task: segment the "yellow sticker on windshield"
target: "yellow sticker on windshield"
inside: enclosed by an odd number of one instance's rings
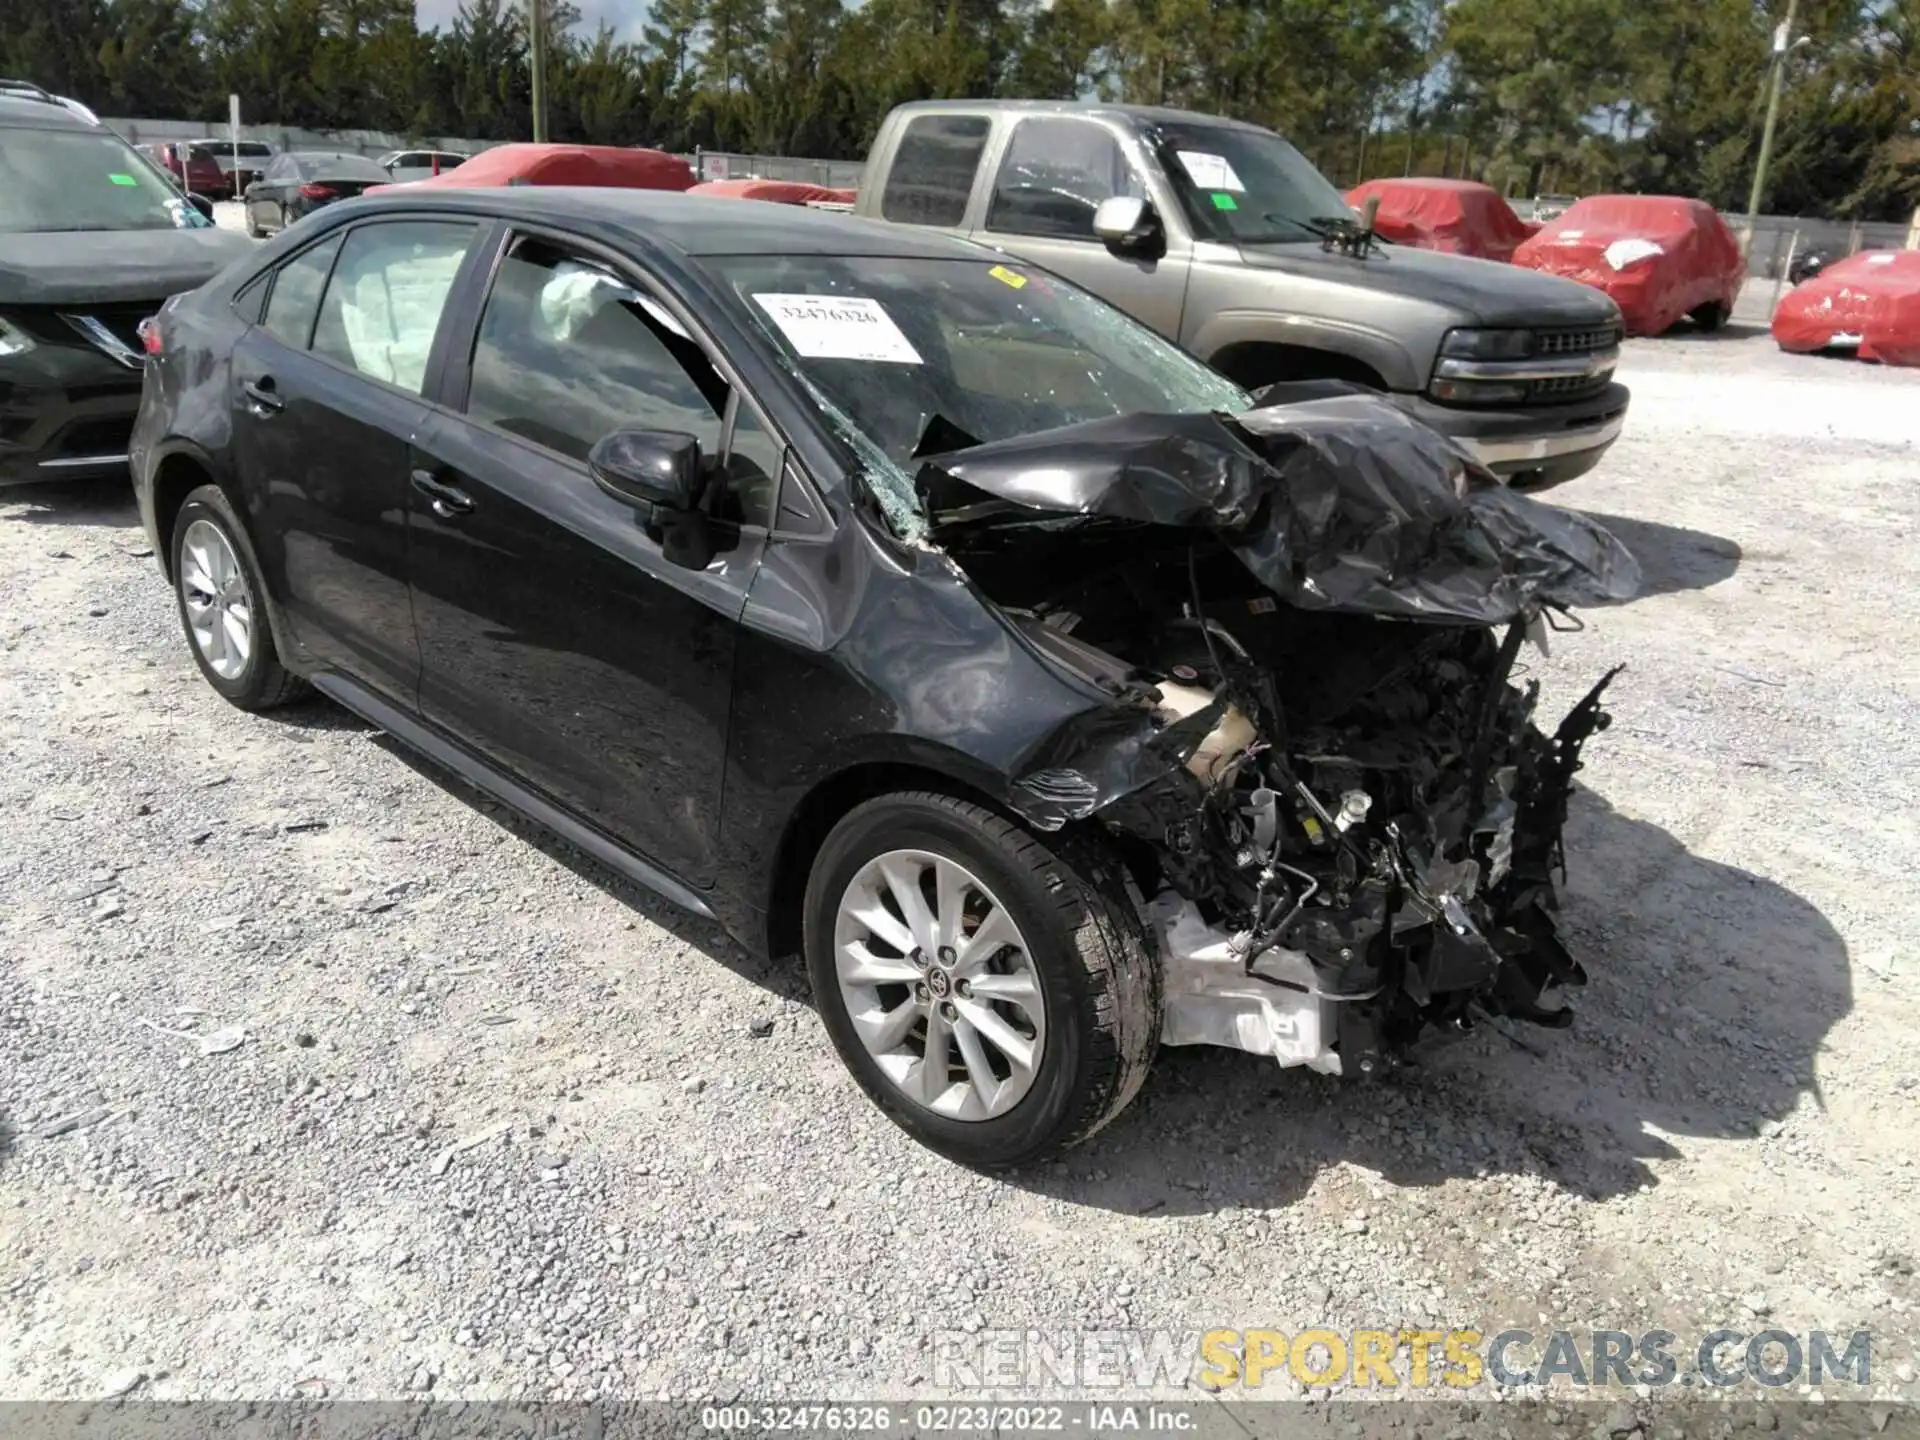
[[[1012,288],[1017,289],[1024,287],[1027,283],[1026,277],[1002,265],[996,265],[990,269],[989,274],[993,277]]]
[[[119,186],[132,187],[136,186],[137,182],[131,174],[111,173],[108,177],[112,183]]]

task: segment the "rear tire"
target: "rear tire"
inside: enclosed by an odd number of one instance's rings
[[[1120,1113],[1140,1089],[1157,1048],[1161,1019],[1160,971],[1117,866],[1098,853],[1073,853],[1073,864],[1017,825],[981,806],[934,792],[885,795],[854,808],[830,833],[814,860],[804,903],[804,949],[820,1015],[841,1056],[870,1098],[897,1124],[932,1149],[971,1167],[1000,1168],[1035,1162],[1093,1135]],[[916,965],[930,985],[913,983],[916,947],[885,941],[884,932],[918,934],[890,885],[871,879],[883,863],[897,876],[908,866],[927,906],[931,935],[957,940]],[[990,916],[1011,939],[973,956],[968,949]],[[925,1056],[940,1011],[941,1065],[931,1072]],[[888,966],[891,978],[860,988],[868,964]],[[957,877],[953,894],[967,896],[948,907],[940,876]],[[889,910],[870,931],[857,917],[883,905]],[[887,1030],[897,1014],[909,1023],[903,1031]]]
[[[245,532],[224,492],[210,483],[190,491],[176,516],[169,543],[177,606],[190,651],[208,684],[238,709],[261,712],[305,697],[311,687],[279,663],[265,591]]]

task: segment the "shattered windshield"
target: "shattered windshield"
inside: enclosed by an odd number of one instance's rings
[[[708,261],[813,392],[876,472],[870,477],[891,520],[909,535],[922,528],[911,480],[916,455],[1016,437],[1069,424],[1135,413],[1238,413],[1251,404],[1245,392],[1117,309],[1044,273],[991,255],[962,259],[805,256],[718,257]]]
[[[1199,123],[1163,123],[1155,126],[1149,137],[1197,235],[1230,244],[1316,241],[1353,216],[1344,196],[1294,146],[1271,132]]]

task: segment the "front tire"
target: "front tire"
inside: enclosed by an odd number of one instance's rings
[[[854,808],[830,833],[815,859],[805,897],[804,947],[819,1012],[845,1063],[871,1099],[894,1121],[930,1148],[971,1167],[998,1168],[1030,1163],[1086,1139],[1116,1117],[1139,1091],[1157,1048],[1161,1011],[1159,970],[1117,868],[1096,854],[1073,854],[1073,865],[1014,823],[981,806],[931,792],[885,795]]]
[[[209,483],[190,492],[176,517],[170,543],[176,603],[191,653],[207,683],[237,708],[251,712],[270,709],[303,697],[309,690],[305,682],[285,669],[278,659],[262,582],[244,531],[224,492]]]

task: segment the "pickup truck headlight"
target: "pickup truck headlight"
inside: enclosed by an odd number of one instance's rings
[[[35,348],[35,340],[23,330],[0,315],[0,358],[6,358],[18,355]]]
[[[1527,358],[1532,352],[1534,337],[1531,331],[1504,329],[1452,329],[1443,337],[1439,353],[1443,356],[1487,360],[1509,360]]]

